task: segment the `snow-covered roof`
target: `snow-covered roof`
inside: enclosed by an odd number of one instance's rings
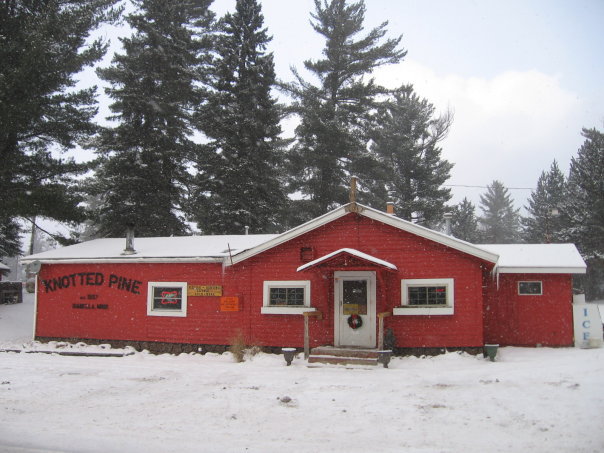
[[[0,263],[0,270],[9,270],[10,268],[2,263]]]
[[[585,273],[586,265],[573,244],[501,244],[475,245],[412,223],[386,213],[355,203],[349,203],[282,234],[194,236],[180,237],[138,238],[134,241],[135,254],[127,255],[123,254],[126,243],[124,238],[110,238],[94,240],[25,257],[22,261],[28,263],[34,261],[51,262],[222,262],[227,266],[238,263],[313,230],[353,212],[358,214],[495,264],[498,273]],[[351,254],[387,267],[394,265],[352,249],[345,249]],[[341,249],[319,259],[328,259],[341,251]],[[311,263],[304,265],[309,267]]]
[[[586,265],[574,244],[487,244],[478,246],[499,256],[497,263],[497,271],[500,273],[585,273],[586,269]]]
[[[371,262],[375,264],[389,268],[393,270],[397,270],[397,267],[393,264],[359,251],[354,249],[348,248],[343,248],[330,253],[305,264],[297,268],[298,273],[299,272],[319,264],[328,260],[337,255],[344,253],[357,257],[363,260]]]
[[[39,261],[44,262],[128,262],[178,261],[189,262],[222,262],[224,258],[254,247],[271,239],[277,235],[264,234],[262,235],[229,235],[141,238],[135,238],[134,243],[135,254],[123,255],[126,242],[124,238],[108,238],[98,239],[29,256],[23,259],[23,262]]]

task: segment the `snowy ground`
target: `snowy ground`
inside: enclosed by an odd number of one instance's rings
[[[260,354],[243,363],[234,363],[228,354],[157,356],[141,353],[121,358],[73,357],[42,354],[0,353],[0,452],[263,452],[477,452],[604,452],[604,349],[545,349],[501,348],[497,363],[468,355],[452,353],[433,358],[395,358],[388,369],[333,366],[309,368],[300,357],[288,368],[281,356]],[[30,343],[33,304],[30,295],[22,305],[0,306],[0,347],[49,348]],[[97,349],[81,345],[79,349]]]

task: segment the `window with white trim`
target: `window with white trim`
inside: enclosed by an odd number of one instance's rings
[[[264,314],[301,314],[307,311],[315,311],[310,306],[310,281],[306,280],[304,281],[265,281],[263,287],[263,305],[261,311]]]
[[[518,281],[518,295],[542,295],[542,281]]]
[[[147,307],[147,315],[152,316],[161,316],[186,317],[187,313],[187,282],[148,282]]]
[[[393,308],[393,315],[452,315],[454,312],[454,279],[450,278],[444,278],[442,279],[411,279],[401,280],[401,306]]]

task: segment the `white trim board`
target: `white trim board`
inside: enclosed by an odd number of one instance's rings
[[[371,262],[375,264],[383,266],[393,270],[397,270],[397,267],[393,264],[359,251],[354,249],[346,248],[342,248],[316,259],[297,268],[297,272],[305,270],[340,254],[345,253],[363,260]]]

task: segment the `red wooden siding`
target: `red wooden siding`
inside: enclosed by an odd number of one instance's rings
[[[539,344],[546,346],[568,346],[573,344],[572,296],[572,277],[567,274],[501,274],[499,278],[499,289],[495,288],[497,283],[493,281],[487,295],[485,307],[485,340],[490,343],[497,343],[503,345],[532,346]],[[518,281],[542,281],[542,295],[518,295]]]
[[[67,337],[117,340],[183,342],[196,343],[200,342],[213,344],[219,340],[223,343],[223,330],[240,325],[242,313],[231,313],[227,318],[219,312],[219,297],[189,297],[187,318],[147,316],[147,282],[152,281],[178,281],[201,285],[222,285],[222,266],[218,264],[71,264],[66,265],[44,265],[39,276],[37,326],[36,335],[46,337]],[[99,272],[105,276],[105,284],[101,286],[79,286],[76,276],[76,286],[47,292],[40,280],[75,274],[83,272]],[[107,280],[111,274],[142,282],[138,294],[108,286]],[[74,309],[71,305],[80,303],[107,304],[108,309]],[[98,297],[92,300],[86,299],[89,295]]]

